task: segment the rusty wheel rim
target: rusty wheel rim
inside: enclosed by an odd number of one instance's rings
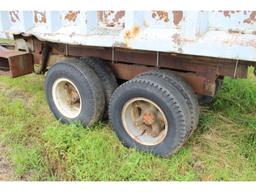
[[[55,81],[53,85],[52,92],[54,102],[57,108],[60,112],[60,113],[66,117],[71,118],[75,118],[80,114],[82,106],[82,102],[80,94],[78,90],[78,89],[73,82],[65,78],[60,78]]]
[[[142,97],[138,97],[130,100],[126,102],[122,110],[122,122],[125,129],[128,134],[136,141],[141,144],[150,146],[159,144],[163,141],[167,134],[168,130],[168,125],[167,120],[165,115],[161,109],[157,104],[150,100]]]

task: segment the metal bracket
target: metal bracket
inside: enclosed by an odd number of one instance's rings
[[[159,68],[159,52],[157,52],[156,63],[156,67]]]
[[[235,66],[233,77],[236,78],[236,75],[238,66],[239,60],[237,59]]]
[[[46,43],[48,42],[44,42],[43,46],[42,55],[41,54],[42,58],[40,67],[37,71],[36,69],[35,72],[37,74],[44,74],[46,72],[49,58],[51,53],[51,47]]]
[[[111,55],[112,53],[111,57],[112,63],[114,63],[115,57],[115,50],[113,46],[112,48],[112,50]]]
[[[68,44],[65,44],[65,56],[68,56]]]

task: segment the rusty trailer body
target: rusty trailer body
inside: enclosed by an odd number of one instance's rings
[[[0,11],[0,37],[11,37],[16,34],[22,34],[26,36],[32,35],[44,42],[45,41],[75,45],[106,47],[117,47],[148,51],[152,51],[193,55],[251,61],[256,61],[256,42],[255,38],[256,32],[256,11],[155,11],[57,11]]]
[[[188,138],[197,126],[199,109],[195,93],[200,97],[212,98],[218,91],[225,76],[236,78],[246,78],[249,65],[256,67],[256,11],[0,11],[0,38],[7,38],[16,40],[13,50],[0,47],[0,74],[16,77],[34,72],[35,64],[40,64],[39,70],[35,72],[43,74],[50,67],[46,80],[46,90],[49,106],[57,118],[67,122],[77,118],[87,125],[99,119],[100,115],[105,110],[101,107],[93,114],[87,115],[82,107],[83,97],[87,96],[80,93],[78,89],[90,89],[90,86],[82,87],[83,82],[76,84],[67,78],[61,78],[51,82],[56,76],[51,74],[65,74],[65,69],[58,65],[62,72],[57,72],[54,64],[63,61],[62,65],[68,67],[74,66],[84,68],[80,66],[81,62],[89,66],[96,72],[96,76],[103,78],[100,83],[96,81],[87,83],[97,87],[103,86],[105,91],[105,98],[98,99],[95,105],[104,106],[103,99],[106,105],[110,105],[109,115],[113,126],[121,140],[129,146],[135,146],[140,149],[164,156],[174,153],[181,146],[171,143],[177,147],[170,146],[164,147],[168,152],[156,147],[165,141],[165,137],[174,137],[169,135],[168,126],[172,126],[169,122],[170,114],[180,107],[184,111],[189,111],[191,115],[183,114],[186,125],[186,136],[181,134],[179,138]],[[135,96],[123,106],[125,112],[121,114],[123,124],[118,124],[116,116],[118,115],[118,97],[123,98],[122,87],[126,86],[132,91],[139,83],[139,79],[144,79],[144,82],[158,83],[159,93],[165,89],[170,90],[174,88],[169,95],[176,95],[177,102],[169,105],[182,104],[173,109],[166,105],[168,115],[161,109],[159,104],[164,105],[175,98],[162,98],[156,102],[149,99],[151,94],[160,97],[153,88],[150,94],[143,98]],[[144,127],[141,137],[145,132],[148,136],[140,141],[132,134],[138,131],[130,121],[137,115],[128,116],[135,111],[140,111],[135,122]],[[117,86],[115,78],[123,80],[137,79],[137,81],[127,81],[136,84],[129,88],[129,83],[119,87],[114,91]],[[128,136],[124,136],[124,132],[120,133],[120,127],[124,128],[136,144],[132,144],[126,140]],[[102,95],[102,90],[90,90],[96,95]],[[89,123],[85,119],[95,114],[99,115],[93,117]],[[110,104],[110,97],[113,91],[115,96]],[[172,117],[175,122],[179,125],[178,118]],[[77,60],[69,60],[69,65],[65,59],[72,58]],[[165,85],[165,81],[169,82],[173,86]],[[135,105],[144,106],[133,109]],[[156,76],[164,81],[157,79],[153,80]],[[185,129],[180,125],[177,129]],[[180,144],[186,141],[180,139]],[[61,89],[66,90],[64,95]],[[152,144],[157,148],[151,148]],[[142,95],[148,91],[144,91]]]
[[[197,93],[208,95],[215,95],[215,80],[224,76],[241,77],[246,77],[247,67],[256,63],[256,11],[0,11],[0,37],[5,38],[16,38],[16,49],[20,50],[24,50],[33,54],[36,62],[39,63],[43,61],[41,55],[44,42],[48,42],[53,49],[49,61],[53,62],[65,56],[95,56],[111,61],[110,64],[118,77],[124,79],[130,79],[140,73],[155,68],[169,68],[181,72],[187,72],[185,75],[181,73],[191,84]],[[138,65],[126,65],[132,63]],[[20,75],[26,74],[22,71]]]
[[[20,50],[24,50],[33,54],[37,63],[41,62],[41,55],[43,47],[43,42],[51,43],[53,51],[50,57],[49,61],[53,61],[64,56],[94,56],[102,58],[118,64],[111,66],[119,78],[130,79],[141,72],[152,69],[152,67],[161,68],[169,68],[180,72],[189,72],[184,75],[191,84],[197,93],[208,95],[215,95],[215,82],[217,78],[221,78],[226,75],[234,77],[246,77],[247,65],[253,65],[256,61],[256,11],[250,11],[139,11],[29,11],[0,11],[0,37],[5,38],[16,38],[16,49]],[[138,64],[138,66],[130,65],[126,65],[126,63]],[[20,75],[26,74],[21,70]]]

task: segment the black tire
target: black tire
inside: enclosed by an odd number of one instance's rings
[[[192,124],[191,125],[192,120],[191,115],[189,111],[189,108],[184,97],[183,96],[177,88],[171,84],[171,83],[161,76],[154,73],[147,72],[141,74],[134,78],[138,79],[151,80],[158,82],[174,95],[174,97],[176,97],[179,103],[182,107],[184,110],[185,119],[186,129],[186,139],[191,130]]]
[[[51,110],[57,119],[64,123],[75,122],[81,122],[85,126],[90,126],[96,122],[102,117],[105,104],[104,94],[102,86],[98,77],[93,70],[89,66],[85,65],[77,59],[71,59],[67,60],[61,61],[52,66],[47,73],[45,81],[45,90],[48,103]],[[78,116],[74,118],[67,117],[60,112],[57,107],[54,101],[52,91],[54,82],[60,78],[64,78],[70,80],[77,88],[80,94],[82,103],[84,103],[81,108],[81,110]]]
[[[99,58],[91,57],[82,57],[80,58],[83,63],[90,66],[95,72],[98,76],[102,84],[104,92],[105,98],[105,108],[103,117],[106,118],[107,118],[108,114],[108,107],[110,100],[111,96],[116,88],[117,88],[118,84],[116,79],[115,76],[111,70],[107,65],[105,61]]]
[[[151,71],[143,73],[137,76],[137,77],[150,76],[156,76],[166,81],[170,84],[174,86],[179,93],[183,96],[188,106],[190,115],[191,117],[191,127],[187,134],[187,138],[189,138],[196,129],[198,125],[199,116],[200,110],[198,102],[197,96],[194,92],[192,88],[179,76],[175,74],[168,70],[153,70],[155,71]]]
[[[181,100],[184,99],[171,90],[169,86],[158,78],[152,77],[147,78],[136,78],[125,83],[118,87],[112,95],[109,110],[109,117],[114,131],[117,135],[121,142],[127,147],[134,147],[140,150],[147,152],[153,153],[153,154],[165,157],[169,156],[177,151],[184,143],[186,139],[186,135],[187,131],[186,126],[186,110],[188,109]],[[165,115],[168,123],[168,127],[172,127],[168,131],[166,136],[161,143],[154,145],[144,145],[138,142],[131,137],[126,131],[123,125],[121,117],[122,110],[126,102],[135,97],[142,97],[150,100],[157,104],[161,109]]]

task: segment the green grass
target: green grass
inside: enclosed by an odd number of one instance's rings
[[[11,39],[6,39],[0,38],[0,43],[13,43],[15,41]]]
[[[199,126],[197,130],[181,150],[173,156],[167,159],[162,158],[123,147],[108,124],[101,122],[89,129],[78,124],[64,125],[55,120],[48,107],[45,99],[43,87],[43,76],[37,76],[33,74],[21,78],[13,79],[0,76],[0,139],[9,149],[7,155],[13,166],[17,179],[32,180],[91,180],[95,181],[116,180],[183,180],[256,180],[256,82],[256,78],[250,74],[250,79],[241,80],[225,79],[223,88],[210,107],[202,107],[201,112]]]

